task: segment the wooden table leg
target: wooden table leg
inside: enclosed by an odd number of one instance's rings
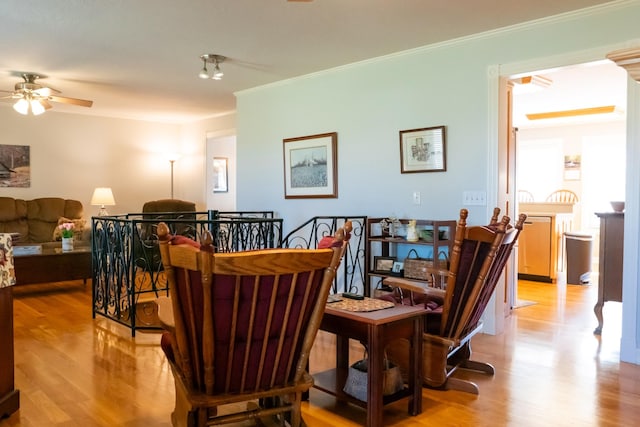
[[[368,325],[368,379],[367,402],[367,427],[383,427],[383,398],[384,342],[382,335],[383,326],[379,327],[375,325]]]
[[[346,382],[349,364],[349,338],[341,335],[336,335],[336,368],[337,366],[336,375],[336,395],[340,396],[343,392],[343,389]]]
[[[412,392],[409,405],[409,414],[414,416],[422,412],[422,375],[423,331],[423,322],[421,317],[415,317],[413,323],[413,336],[411,348],[410,363],[409,387]]]

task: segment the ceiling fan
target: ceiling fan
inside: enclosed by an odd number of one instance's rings
[[[0,90],[0,93],[9,93],[7,95],[0,97],[0,99],[13,99],[17,100],[13,107],[18,112],[25,115],[30,112],[35,115],[39,115],[52,108],[51,102],[56,102],[86,107],[91,107],[94,101],[59,96],[60,91],[49,87],[44,86],[35,82],[44,76],[30,73],[23,73],[22,77],[24,81],[15,84],[14,91],[10,91]]]

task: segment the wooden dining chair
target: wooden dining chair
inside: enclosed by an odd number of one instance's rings
[[[518,202],[523,203],[530,203],[535,201],[534,197],[532,193],[526,190],[518,190],[517,194],[518,196]]]
[[[577,194],[570,190],[562,189],[555,191],[548,195],[545,201],[552,203],[577,203],[579,200]]]
[[[434,269],[432,274],[447,275],[446,289],[431,288],[424,283],[395,277],[385,278],[384,283],[389,286],[400,289],[403,297],[398,303],[424,304],[425,309],[423,343],[423,384],[433,388],[456,389],[476,394],[480,391],[475,383],[451,376],[458,369],[468,369],[492,375],[496,372],[491,364],[471,360],[471,338],[482,329],[481,318],[500,278],[527,216],[522,213],[514,227],[510,225],[510,218],[505,216],[498,221],[499,211],[496,207],[490,225],[467,227],[468,210],[461,209],[448,271]],[[398,340],[387,348],[389,358],[400,365],[404,372],[408,369],[409,345],[405,340]]]
[[[313,385],[313,380],[306,370],[309,354],[321,321],[333,279],[350,237],[351,223],[347,222],[333,237],[326,237],[320,241],[319,249],[269,249],[229,253],[215,253],[210,233],[205,233],[200,244],[183,236],[172,236],[164,222],[158,225],[161,256],[171,295],[157,300],[160,322],[166,330],[161,339],[161,345],[170,363],[175,382],[176,401],[172,421],[174,427],[215,425],[273,416],[294,426],[301,426],[301,395]],[[219,406],[233,404],[231,413],[218,412]]]

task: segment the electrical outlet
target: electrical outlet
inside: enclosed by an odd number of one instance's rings
[[[468,206],[486,206],[486,191],[463,191],[463,205]]]
[[[416,205],[420,205],[421,203],[421,193],[418,191],[414,191],[413,194],[413,204]]]

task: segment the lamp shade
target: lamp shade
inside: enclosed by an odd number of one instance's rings
[[[101,187],[95,189],[91,201],[91,205],[104,206],[110,206],[115,205],[115,200],[111,188]]]

